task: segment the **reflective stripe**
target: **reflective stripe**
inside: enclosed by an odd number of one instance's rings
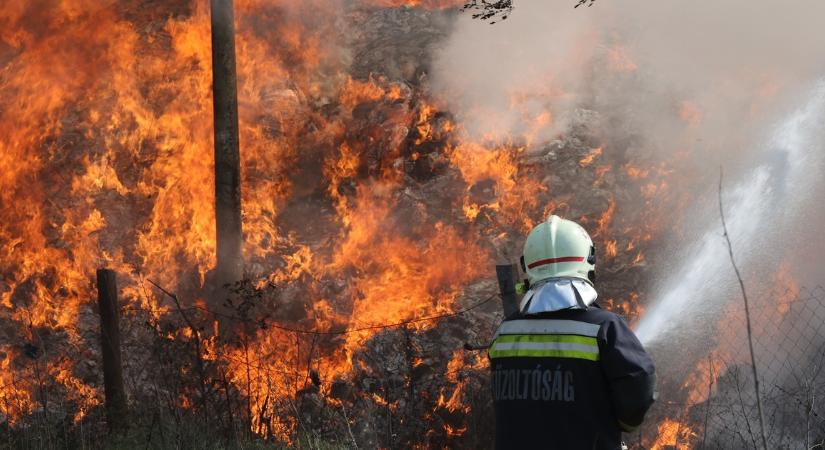
[[[489,352],[490,358],[519,357],[554,357],[584,359],[595,361],[599,360],[599,351],[597,339],[593,337],[589,337],[570,335],[502,335],[495,340]]]
[[[520,349],[531,350],[572,350],[591,353],[598,354],[598,347],[586,345],[570,343],[548,342],[514,342],[510,343],[498,343],[494,344],[493,349],[494,351],[505,350],[516,350]]]
[[[554,350],[550,349],[542,350],[518,349],[514,349],[512,350],[490,350],[489,354],[490,358],[525,357],[553,357],[562,358],[583,359],[593,361],[599,361],[599,354],[597,353],[584,352],[572,350]]]
[[[518,320],[506,321],[502,323],[496,333],[496,338],[500,335],[527,334],[567,334],[596,337],[600,328],[600,324],[592,324],[578,321],[566,320],[536,319],[538,320]]]
[[[584,359],[592,361],[599,361],[599,351],[597,335],[601,325],[569,320],[515,320],[503,322],[500,326],[489,352],[490,358],[523,357],[550,357]]]
[[[575,335],[503,335],[496,338],[495,343],[531,342],[544,343],[551,342],[581,344],[587,346],[593,347],[598,351],[598,343],[596,338],[592,337],[587,337]]]

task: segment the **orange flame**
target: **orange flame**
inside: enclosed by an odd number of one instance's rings
[[[550,198],[545,175],[523,160],[528,147],[554,123],[547,108],[533,108],[533,93],[515,92],[510,107],[522,116],[524,137],[473,141],[424,93],[380,75],[359,78],[349,73],[348,55],[331,38],[341,14],[321,1],[236,0],[238,73],[245,263],[260,288],[270,283],[296,289],[284,295],[277,320],[296,328],[330,332],[453,312],[470,284],[489,276],[494,252],[486,236],[508,245],[554,209],[571,210],[572,198]],[[65,348],[86,348],[93,344],[84,336],[97,329],[80,316],[93,311],[93,271],[103,265],[118,271],[125,306],[150,310],[153,319],[167,318],[175,309],[145,291],[147,278],[188,295],[187,304],[206,310],[210,304],[199,296],[215,264],[214,186],[213,181],[210,27],[207,2],[194,2],[190,11],[140,21],[120,13],[118,3],[77,0],[59,1],[53,11],[41,11],[32,1],[12,0],[0,10],[0,188],[0,304],[20,341],[37,343],[40,328],[65,336]],[[225,345],[216,340],[216,320],[204,319],[213,336],[202,336],[185,327],[159,332],[165,340],[200,341],[204,360],[226,362],[227,380],[260,411],[269,397],[286,403],[305,387],[306,374],[284,363],[313,360],[326,390],[330,380],[350,378],[359,368],[352,358],[376,332],[369,329],[334,338],[321,349],[307,349],[282,330],[245,328],[239,332],[243,345]],[[19,348],[3,343],[0,364],[0,412],[12,421],[38,409],[37,385],[29,373],[37,363],[78,407],[77,421],[102,401],[99,386],[80,374],[79,364],[56,358],[57,349],[31,363]],[[410,163],[443,165],[456,200],[435,213],[409,191]],[[464,373],[486,369],[487,359],[455,352],[447,365],[438,407],[467,413],[469,386]],[[613,197],[600,212],[593,234],[605,240],[607,256],[618,259],[618,248],[626,248],[635,265],[645,261],[639,244],[650,238],[651,229],[616,232]],[[599,146],[578,162],[602,184],[623,173],[654,188],[640,187],[646,197],[661,196],[667,185],[647,180],[649,169],[614,165]],[[367,6],[445,9],[463,6],[457,0],[368,0]],[[297,426],[294,419],[277,421],[255,416],[252,430],[268,426],[275,435],[287,441]],[[296,227],[285,224],[296,202],[312,206]],[[287,9],[313,16],[311,23],[281,19]],[[616,47],[618,70],[630,70],[631,61]],[[445,424],[446,435],[457,436],[468,430],[465,425]],[[567,95],[548,81],[547,101]],[[617,307],[628,311],[639,302],[635,292]],[[413,331],[437,327],[436,321],[408,325]],[[187,408],[197,401],[183,393],[176,401]],[[387,399],[375,394],[371,401],[387,404]]]
[[[581,167],[586,167],[590,165],[594,160],[602,155],[603,151],[603,147],[600,147],[593,149],[584,157],[578,162]]]
[[[694,434],[690,428],[682,423],[668,418],[659,424],[658,429],[658,435],[650,450],[663,450],[667,448],[673,448],[679,450],[689,450],[690,446],[689,441]]]

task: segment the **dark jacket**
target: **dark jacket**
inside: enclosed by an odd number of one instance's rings
[[[620,317],[592,305],[588,310],[577,309],[508,318],[500,326],[489,352],[491,363],[491,385],[495,408],[497,449],[557,449],[561,450],[620,449],[622,428],[627,431],[640,425],[654,398],[655,379],[653,363],[634,334]]]

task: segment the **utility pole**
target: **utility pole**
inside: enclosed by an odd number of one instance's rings
[[[223,286],[240,281],[243,276],[240,162],[238,131],[238,109],[233,4],[232,0],[211,0],[212,61],[213,73],[214,141],[215,171],[215,198],[217,257],[217,264],[215,273],[219,296],[227,294]]]

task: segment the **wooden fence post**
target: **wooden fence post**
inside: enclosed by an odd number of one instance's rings
[[[496,273],[500,291],[503,310],[506,318],[518,311],[518,302],[515,285],[517,281],[518,271],[517,267],[511,263],[504,265],[496,265]]]
[[[117,296],[116,273],[108,269],[97,269],[98,304],[101,328],[101,352],[103,360],[103,366],[105,401],[106,416],[109,433],[116,433],[125,430],[128,422],[126,398],[123,377],[119,328],[119,310]]]

